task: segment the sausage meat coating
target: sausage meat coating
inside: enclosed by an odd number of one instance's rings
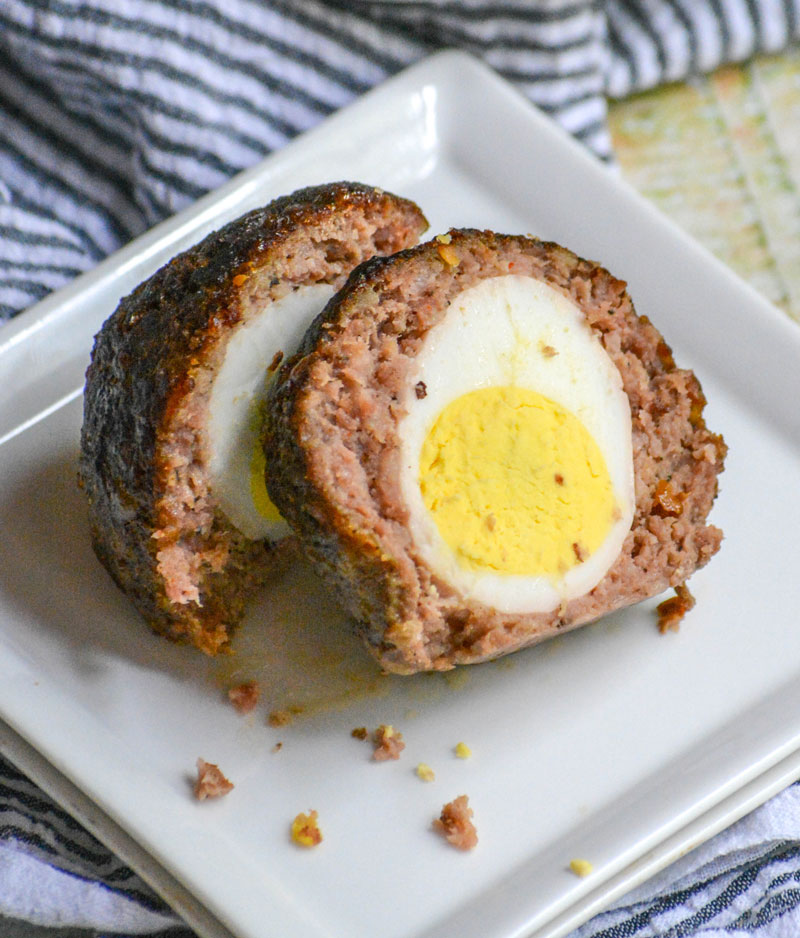
[[[205,238],[201,243],[175,257],[121,301],[97,335],[86,381],[79,478],[88,498],[92,542],[97,556],[153,629],[173,639],[187,641],[211,655],[226,647],[251,591],[263,582],[280,552],[266,540],[246,537],[224,516],[209,480],[209,397],[232,336],[256,317],[269,314],[271,305],[297,288],[318,283],[339,287],[354,266],[376,253],[388,254],[415,243],[427,224],[417,205],[381,190],[355,183],[335,183],[301,190],[248,213]]]

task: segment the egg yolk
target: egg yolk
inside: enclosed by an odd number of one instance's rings
[[[454,400],[438,415],[423,444],[420,461],[420,485],[424,503],[434,519],[440,535],[464,568],[510,575],[558,577],[588,557],[603,543],[619,513],[608,469],[600,449],[579,419],[555,402],[531,390],[513,385],[474,390]]]
[[[250,464],[250,493],[254,506],[260,515],[269,521],[278,522],[283,520],[277,508],[269,497],[265,483],[265,473],[266,465],[262,447],[258,442],[253,449]]]

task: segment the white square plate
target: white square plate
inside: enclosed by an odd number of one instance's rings
[[[502,938],[561,935],[615,896],[788,782],[800,765],[800,573],[800,332],[489,72],[462,54],[445,53],[412,68],[187,211],[159,226],[0,332],[0,530],[0,716],[143,852],[137,864],[158,884],[165,869],[238,938],[423,938]],[[691,581],[698,603],[677,634],[658,634],[652,601],[502,661],[445,675],[381,677],[311,576],[302,569],[256,601],[230,658],[214,661],[151,636],[97,563],[89,547],[83,500],[75,485],[82,377],[94,333],[122,295],[180,249],[246,209],[305,184],[341,178],[361,179],[416,199],[430,218],[432,234],[454,225],[533,233],[600,261],[628,281],[635,305],[661,328],[681,364],[696,368],[709,398],[708,423],[726,436],[731,451],[712,519],[727,532],[721,553]],[[430,828],[444,801],[469,794],[481,842],[469,855],[451,850]],[[386,722],[402,730],[408,746],[398,762],[376,764],[350,730]],[[237,786],[227,798],[199,804],[190,795],[196,757],[218,763]],[[226,686],[251,676],[262,681],[265,701],[255,716],[239,717],[223,697]],[[325,842],[310,852],[292,845],[287,830],[296,812],[317,809]],[[290,727],[270,728],[265,713],[290,705],[304,708]],[[595,872],[580,880],[567,870],[572,857],[590,859]],[[418,761],[432,765],[437,779],[426,785],[413,774]],[[457,760],[452,747],[462,739],[473,749],[472,759]]]

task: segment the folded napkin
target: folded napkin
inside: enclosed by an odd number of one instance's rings
[[[800,0],[503,0],[413,0],[2,0],[0,7],[0,322],[88,269],[124,243],[228,179],[405,66],[441,48],[459,47],[484,60],[604,161],[614,160],[606,125],[606,101],[783,47],[800,36]],[[761,938],[800,934],[800,790],[795,785],[576,931],[574,938],[749,935]],[[51,927],[87,928],[90,934],[161,935],[190,938],[191,933],[143,882],[6,761],[0,758],[0,936],[5,918]]]

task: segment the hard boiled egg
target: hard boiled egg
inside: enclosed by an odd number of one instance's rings
[[[705,426],[701,386],[692,372],[677,367],[666,342],[647,317],[637,314],[623,280],[555,243],[463,228],[364,267],[332,300],[304,338],[303,351],[270,389],[265,451],[274,499],[353,618],[371,653],[389,672],[410,673],[484,661],[518,650],[685,582],[720,547],[721,531],[706,523],[724,458],[724,441]]]
[[[262,315],[239,328],[227,345],[224,360],[213,384],[209,404],[208,436],[210,457],[208,463],[210,482],[220,507],[234,525],[249,539],[279,540],[289,534],[289,528],[267,494],[264,478],[264,458],[259,438],[264,400],[269,383],[283,359],[294,353],[306,329],[334,293],[332,285],[321,283],[301,286],[270,304]]]
[[[565,295],[539,279],[511,274],[482,280],[455,296],[441,321],[428,332],[408,380],[404,416],[397,426],[402,454],[401,484],[415,547],[435,574],[463,594],[505,613],[546,612],[594,588],[614,563],[630,528],[635,508],[630,406],[619,373],[578,307]]]

